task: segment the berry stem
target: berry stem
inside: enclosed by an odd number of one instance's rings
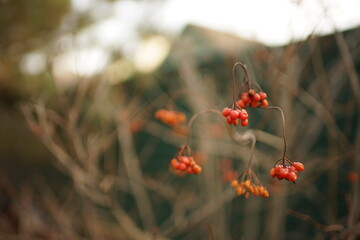
[[[248,169],[252,168],[251,167],[252,162],[255,149],[256,139],[254,135],[251,139],[252,141],[251,150],[249,151],[251,151],[248,163]]]
[[[270,106],[266,107],[259,108],[261,109],[272,109],[277,110],[281,113],[283,126],[283,136],[284,144],[283,159],[282,157],[283,161],[283,166],[285,163],[286,153],[287,147],[287,143],[285,129],[285,119],[284,114],[281,108],[276,106]]]
[[[235,74],[236,66],[239,65],[241,66],[245,74],[245,82],[248,86],[249,90],[251,87],[250,80],[246,66],[240,62],[236,62],[233,66],[232,73],[232,92],[233,102],[236,102],[235,96],[236,86],[236,79]]]
[[[199,112],[192,116],[188,123],[188,132],[186,141],[186,145],[188,146],[190,141],[191,129],[193,122],[201,115],[207,113],[211,113],[220,114],[218,115],[222,116],[222,113],[219,111],[215,109],[205,109],[207,110],[203,110]]]

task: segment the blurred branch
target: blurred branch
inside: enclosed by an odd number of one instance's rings
[[[308,215],[301,213],[291,209],[288,209],[288,214],[289,214],[295,217],[312,225],[321,231],[326,232],[338,231],[340,232],[344,230],[345,228],[341,225],[336,224],[330,225],[324,225],[320,223]]]
[[[133,143],[133,139],[132,134],[130,131],[129,118],[128,112],[125,110],[118,115],[119,121],[117,127],[117,134],[119,142],[119,147],[121,151],[122,159],[124,162],[128,177],[129,177],[129,182],[136,201],[139,212],[144,224],[147,229],[152,229],[155,225],[155,219],[153,209],[151,205],[149,197],[142,183],[143,182],[143,178],[140,166],[140,163],[135,152],[135,147]]]

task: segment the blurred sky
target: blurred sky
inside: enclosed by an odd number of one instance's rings
[[[144,67],[143,71],[151,71],[164,57],[169,49],[169,45],[165,40],[158,37],[153,41],[144,41],[140,35],[139,29],[145,26],[156,30],[155,31],[174,38],[178,35],[187,24],[191,23],[218,30],[232,33],[241,37],[258,41],[270,46],[277,46],[286,44],[290,41],[302,40],[312,34],[325,34],[333,32],[335,28],[341,30],[352,28],[360,25],[360,0],[230,0],[166,0],[136,1],[122,0],[111,3],[99,0],[71,0],[74,13],[89,12],[95,23],[77,34],[75,41],[70,44],[69,36],[63,36],[58,43],[63,46],[68,45],[69,50],[54,59],[55,65],[54,74],[63,74],[66,70],[83,75],[90,75],[100,72],[109,62],[109,49],[120,49],[126,58]],[[23,61],[24,70],[31,74],[35,70],[39,69],[39,66],[30,66],[27,62],[31,63],[35,57],[39,61],[40,57],[39,53],[32,53]],[[63,28],[66,29],[67,20],[65,18]],[[146,67],[146,62],[151,65]]]

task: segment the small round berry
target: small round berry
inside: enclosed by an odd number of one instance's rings
[[[265,98],[264,100],[262,100],[260,104],[261,104],[261,107],[267,107],[268,106],[268,102]]]
[[[237,101],[237,105],[241,108],[245,108],[245,102],[241,99]]]
[[[242,120],[241,125],[244,127],[248,125],[248,119],[244,120]]]
[[[294,162],[293,165],[294,166],[296,170],[301,171],[305,170],[304,169],[304,165],[302,163],[298,162]]]
[[[234,126],[238,125],[239,121],[239,119],[235,119],[234,121],[233,119],[233,124]]]
[[[239,116],[237,111],[236,110],[232,110],[229,115],[233,120],[237,119]]]
[[[287,167],[290,173],[291,172],[297,173],[298,172],[296,168],[292,165],[293,166],[289,166]]]
[[[226,118],[226,121],[228,124],[232,124],[233,120],[230,116],[229,114]]]
[[[197,175],[201,173],[202,169],[199,165],[195,165],[194,164],[193,169],[194,174],[198,174]]]
[[[249,192],[246,192],[246,194],[244,196],[245,199],[249,198],[250,195]]]
[[[249,95],[251,96],[255,94],[255,91],[253,89],[249,89],[248,92]]]
[[[244,103],[245,105],[249,103],[250,99],[250,97],[248,93],[246,92],[244,93],[242,93],[241,99]]]
[[[238,110],[238,118],[242,119],[240,120],[245,119],[242,111],[240,110]]]
[[[282,166],[282,165],[277,165],[273,168],[275,169],[275,172],[278,176],[280,169],[284,168]]]
[[[280,179],[284,179],[282,178],[288,179],[289,170],[287,168],[283,168],[283,167],[279,170],[278,175],[278,179],[280,176]]]
[[[253,96],[253,101],[258,102],[259,102],[261,98],[259,94],[257,93],[256,92]]]
[[[184,171],[188,168],[187,167],[184,163],[180,163],[178,167],[179,170]]]
[[[245,120],[248,119],[248,114],[246,110],[244,108],[242,111],[242,114],[240,115],[239,116],[241,120]]]
[[[193,168],[190,166],[189,168],[188,166],[186,170],[188,174],[193,174],[194,172]]]
[[[255,108],[259,106],[259,102],[258,101],[254,101],[254,99],[251,103],[251,107]]]
[[[272,168],[270,171],[270,175],[273,179],[276,175],[276,173],[275,168]]]
[[[260,91],[259,93],[261,101],[262,100],[267,98],[267,94],[264,92]]]
[[[177,169],[180,163],[174,158],[171,160],[171,164],[174,169]]]
[[[239,180],[236,179],[232,180],[231,185],[232,187],[236,187],[238,185],[238,181]]]
[[[188,165],[192,166],[196,164],[193,157],[191,156],[188,157],[188,158],[190,162],[190,164]]]
[[[297,174],[294,172],[289,172],[288,174],[288,178],[287,179],[292,182],[295,182],[297,178]]]
[[[231,110],[230,108],[224,108],[222,112],[222,115],[226,117],[230,114]]]
[[[183,163],[186,165],[189,165],[190,163],[190,161],[188,157],[186,156],[179,156],[178,159]]]

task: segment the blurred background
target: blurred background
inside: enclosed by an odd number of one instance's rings
[[[360,14],[360,2],[356,0],[203,1],[157,0],[60,0],[44,1],[0,0],[0,239],[211,239],[360,239],[359,193],[360,151]],[[186,143],[186,124],[175,127],[166,126],[154,117],[155,110],[166,108],[184,112],[189,120],[194,114],[207,109],[221,109],[232,103],[231,70],[236,60],[246,64],[251,78],[268,94],[270,105],[280,106],[285,113],[288,155],[292,160],[304,163],[305,171],[300,174],[296,184],[272,179],[267,172],[282,155],[282,117],[276,112],[258,109],[249,109],[249,126],[231,128],[240,135],[249,130],[257,137],[253,169],[270,192],[270,199],[237,197],[229,182],[246,169],[251,144],[232,141],[224,127],[224,120],[211,113],[198,116],[191,129],[190,146],[196,153],[196,159],[203,169],[202,175],[179,176],[168,167],[180,146]],[[244,74],[238,70],[236,88],[239,94]]]

